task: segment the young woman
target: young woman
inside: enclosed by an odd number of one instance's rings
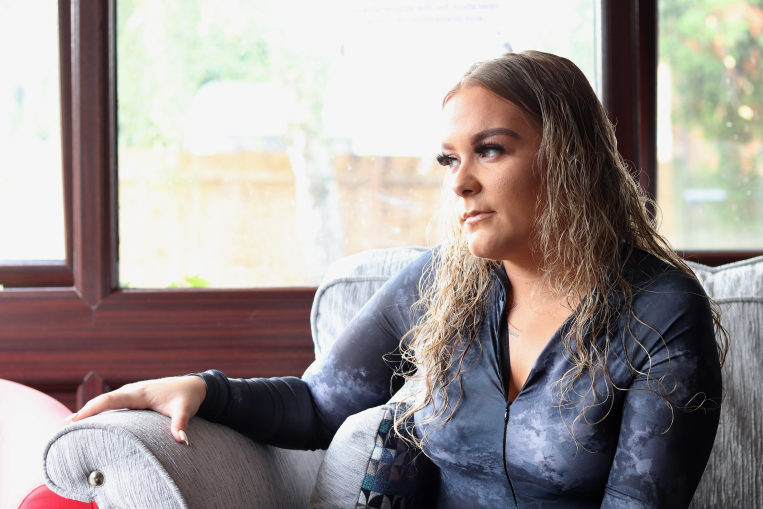
[[[112,408],[152,408],[171,417],[174,438],[187,441],[183,430],[192,414],[225,423],[259,440],[290,447],[326,447],[345,417],[389,400],[391,378],[402,373],[416,388],[397,424],[414,421],[414,440],[439,469],[438,507],[684,507],[689,504],[711,450],[719,418],[724,337],[710,302],[691,272],[656,231],[647,211],[646,201],[618,153],[612,125],[582,72],[566,59],[539,52],[523,52],[474,65],[444,100],[445,133],[438,161],[445,167],[452,227],[445,240],[389,281],[350,324],[330,352],[301,378],[229,379],[219,372],[133,384],[90,401],[73,420]]]

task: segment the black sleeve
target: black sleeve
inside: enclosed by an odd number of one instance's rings
[[[298,449],[327,448],[332,436],[313,417],[315,413],[312,399],[309,389],[301,379],[294,377],[239,379],[229,379],[219,371],[210,370],[198,375],[204,380],[207,386],[207,395],[197,415],[210,421],[224,424],[254,439],[282,447]],[[293,416],[302,416],[305,418],[293,418]]]

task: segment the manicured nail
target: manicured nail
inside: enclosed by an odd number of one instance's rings
[[[186,432],[183,430],[179,430],[178,434],[180,438],[187,446],[189,445],[189,441]]]
[[[70,423],[77,417],[78,413],[75,412],[68,416],[64,419],[65,423],[69,424]]]

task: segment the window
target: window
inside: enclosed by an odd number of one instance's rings
[[[59,30],[59,10],[55,3],[38,4],[9,0],[0,1],[0,58],[6,71],[0,75],[0,152],[3,158],[0,171],[0,287],[31,286],[66,286],[72,284],[72,270],[70,264],[70,218],[64,204],[68,191],[61,177],[68,171],[67,157],[61,152],[67,149],[61,127],[68,117],[68,110],[61,100],[68,90],[68,67],[59,66],[59,55],[68,54],[68,48],[60,46],[59,41],[68,38],[68,25]]]
[[[659,167],[657,173],[657,198],[663,213],[663,229],[677,247],[686,250],[759,250],[763,243],[763,133],[761,118],[763,111],[763,79],[761,58],[763,51],[763,8],[755,3],[735,0],[706,1],[662,0],[660,4],[657,143]]]
[[[373,248],[427,244],[426,227],[439,202],[443,170],[433,161],[439,145],[438,127],[441,98],[474,60],[496,57],[509,49],[537,48],[566,55],[581,65],[595,86],[598,80],[597,50],[599,43],[596,1],[489,2],[333,0],[326,2],[209,0],[190,4],[180,0],[153,2],[121,0],[117,4],[117,64],[119,232],[119,283],[129,288],[315,286],[330,263],[347,254]]]
[[[41,7],[27,2],[0,2],[0,48],[25,47],[25,52],[5,51],[3,67],[14,71],[0,74],[0,150],[3,160],[0,166],[0,217],[13,219],[0,221],[0,260],[64,260],[66,252],[64,231],[61,156],[60,101],[58,65],[58,11],[55,4],[47,3]]]
[[[126,221],[127,212],[118,210],[118,200],[128,187],[118,186],[120,178],[146,169],[140,165],[118,167],[118,136],[124,120],[117,111],[118,10],[129,5],[129,0],[59,0],[59,39],[63,197],[66,248],[64,260],[0,264],[0,324],[0,372],[4,377],[42,389],[74,407],[76,390],[86,373],[94,369],[112,388],[137,379],[192,372],[215,366],[232,376],[270,376],[301,373],[313,357],[308,318],[315,287],[252,289],[146,289],[139,286],[165,286],[167,281],[140,283],[140,277],[128,276],[137,283],[122,289],[118,275],[120,252],[118,222]],[[601,0],[602,58],[601,86],[604,102],[617,124],[618,143],[625,157],[641,170],[641,182],[647,188],[656,182],[656,121],[657,3],[653,0]],[[166,280],[183,285],[208,276],[193,266]],[[368,148],[353,155],[374,169],[385,159]],[[265,136],[257,141],[265,154],[280,143]],[[140,3],[159,10],[162,5],[181,5],[169,1]],[[26,49],[14,44],[0,50],[24,53]],[[545,19],[540,34],[554,33]],[[600,5],[580,0],[581,7]],[[88,398],[88,384],[80,397]],[[26,3],[5,1],[5,6]],[[577,38],[569,38],[575,51]],[[137,66],[128,72],[141,74]],[[466,6],[471,3],[448,2]]]

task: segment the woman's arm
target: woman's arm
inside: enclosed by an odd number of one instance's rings
[[[396,354],[401,339],[411,327],[411,306],[418,298],[418,283],[432,253],[426,252],[386,283],[369,301],[340,336],[327,355],[313,363],[301,379],[294,377],[238,379],[230,379],[218,371],[208,371],[197,376],[175,377],[129,384],[115,391],[94,398],[70,418],[73,422],[111,409],[151,409],[170,417],[173,437],[180,442],[189,441],[184,431],[191,416],[198,415],[214,422],[225,424],[255,439],[284,447],[307,449],[326,447],[338,428],[347,416],[389,400],[394,384],[393,375],[401,360]]]
[[[621,508],[681,508],[689,505],[709,458],[719,421],[721,390],[721,376],[708,300],[698,285],[685,291],[651,291],[649,306],[640,306],[642,320],[659,327],[650,334],[645,327],[634,327],[634,332],[642,331],[645,337],[649,334],[651,343],[644,343],[644,354],[638,367],[640,372],[625,394],[618,444],[609,476],[602,507]],[[656,392],[665,395],[672,402],[671,406]]]

